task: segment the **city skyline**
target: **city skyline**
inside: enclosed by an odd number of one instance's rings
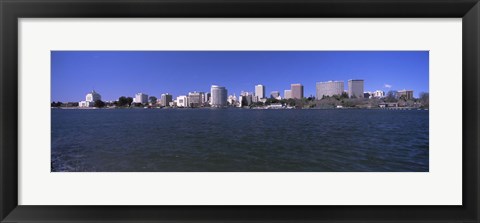
[[[255,92],[255,86],[261,84],[266,92],[277,91],[284,97],[284,91],[289,90],[291,84],[300,83],[304,86],[303,97],[316,96],[316,82],[341,81],[346,83],[350,79],[365,79],[365,91],[413,90],[416,98],[420,92],[428,92],[428,51],[52,51],[52,92],[51,101],[80,101],[86,93],[93,89],[101,93],[104,101],[116,100],[121,96],[131,97],[140,92],[159,98],[161,94],[168,93],[174,96],[186,95],[190,92],[209,92],[212,84],[226,87],[229,95],[239,95],[242,91]]]

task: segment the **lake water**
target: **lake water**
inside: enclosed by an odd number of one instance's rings
[[[419,110],[366,110],[348,109],[326,110],[264,110],[242,109],[112,109],[80,110],[52,109],[52,130],[51,167],[54,172],[71,171],[90,172],[94,171],[109,172],[188,172],[192,171],[237,172],[259,171],[264,172],[356,172],[372,171],[379,172],[416,172],[429,170],[429,111]]]

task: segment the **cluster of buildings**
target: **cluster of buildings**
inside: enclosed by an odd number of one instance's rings
[[[321,99],[325,97],[331,97],[335,95],[341,95],[347,93],[349,98],[363,98],[367,96],[366,93],[370,96],[370,92],[366,92],[364,92],[364,80],[358,80],[360,79],[354,80],[352,79],[347,81],[348,87],[347,91],[344,90],[344,81],[339,81],[317,82],[316,85],[316,98]],[[384,97],[384,91],[377,90],[378,95],[382,95],[379,97]]]
[[[162,107],[202,107],[206,106],[217,107],[223,107],[227,106],[227,89],[224,87],[215,85],[211,85],[211,92],[201,92],[193,91],[195,92],[190,92],[186,95],[181,95],[174,98],[172,94],[167,93],[161,94],[159,99],[155,102]],[[147,104],[151,104],[148,95],[144,93],[137,93],[133,99],[133,103]]]
[[[291,84],[290,89],[284,90],[284,95],[282,99],[279,91],[272,91],[268,97],[266,94],[266,89],[265,85],[255,85],[254,92],[246,92],[242,91],[238,97],[235,95],[228,95],[228,91],[224,86],[212,85],[209,92],[190,92],[186,95],[180,95],[175,98],[170,94],[166,93],[161,95],[159,99],[155,102],[162,107],[218,107],[235,106],[239,107],[248,106],[254,103],[261,102],[265,103],[269,97],[279,100],[284,99],[300,99],[304,98],[304,87],[301,83]],[[357,79],[347,80],[347,90],[345,90],[344,81],[338,81],[316,82],[316,99],[319,100],[326,97],[331,97],[337,95],[348,95],[349,98],[381,98],[385,97],[385,92],[380,90],[372,92],[368,91],[364,91],[364,80]],[[93,107],[96,100],[101,100],[101,95],[94,91],[86,94],[86,100],[79,102],[79,107]],[[133,99],[133,103],[150,104],[148,95],[144,93],[137,93]],[[403,97],[406,99],[413,99],[413,90],[403,90],[395,92],[397,98]]]
[[[338,81],[316,82],[316,99],[319,100],[325,97],[331,97],[337,95],[347,94],[349,98],[382,98],[386,96],[384,91],[380,90],[372,91],[374,92],[368,91],[364,91],[364,80],[356,80],[352,79],[347,82],[348,86],[348,90],[344,90],[344,81]],[[408,100],[413,99],[413,90],[402,90],[394,92],[397,99],[402,97]]]
[[[201,92],[193,91],[195,92],[190,92],[186,95],[181,95],[173,99],[172,95],[166,94],[162,94],[160,101],[160,106],[165,107],[203,107],[207,106],[214,107],[227,107],[227,89],[224,87],[215,85],[211,85],[211,92]]]

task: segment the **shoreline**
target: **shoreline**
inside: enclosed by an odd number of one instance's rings
[[[355,107],[349,108],[260,108],[254,107],[250,108],[244,107],[246,108],[233,107],[219,108],[207,107],[189,108],[185,107],[167,108],[162,108],[156,107],[152,108],[134,107],[110,107],[106,108],[86,107],[51,107],[51,109],[72,110],[156,110],[194,110],[199,109],[204,110],[208,109],[209,110],[222,110],[227,109],[250,110],[423,110],[427,111],[430,109],[426,108],[405,107],[377,108],[353,108]]]

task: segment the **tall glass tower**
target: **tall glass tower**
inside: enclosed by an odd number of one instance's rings
[[[219,86],[215,85],[212,85],[211,88],[211,106],[214,107],[226,107],[227,105],[227,89],[224,87]]]

